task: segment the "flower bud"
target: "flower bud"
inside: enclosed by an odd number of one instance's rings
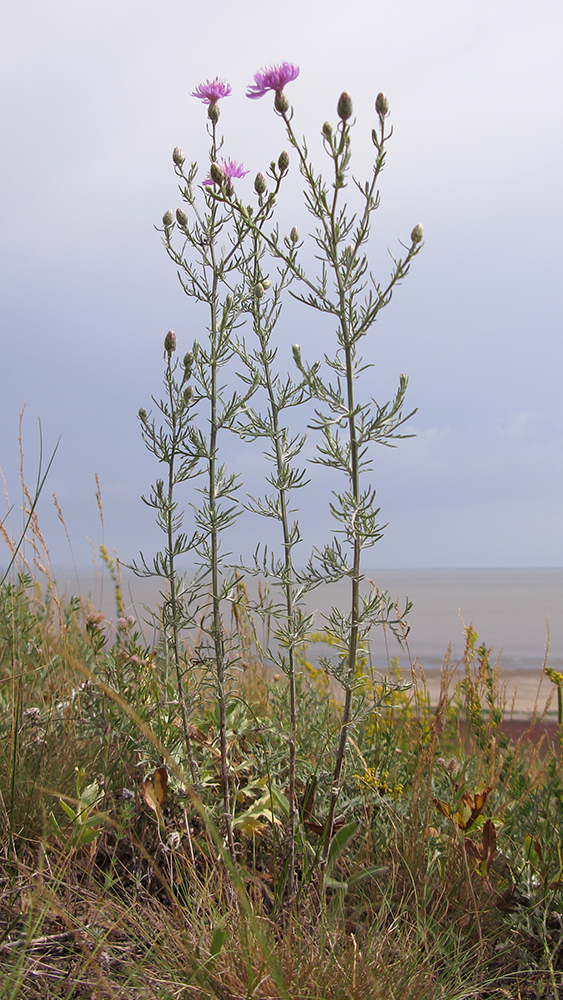
[[[184,391],[183,398],[186,405],[188,405],[192,400],[194,396],[194,389],[192,385],[188,385]]]
[[[209,118],[213,124],[217,124],[220,114],[220,110],[218,104],[215,102],[211,101],[209,105],[207,114]]]
[[[178,208],[176,211],[176,220],[182,227],[186,228],[188,224],[188,218],[186,214],[182,209]]]
[[[177,146],[173,151],[172,157],[174,164],[178,166],[182,166],[185,161],[185,157],[181,148]]]
[[[266,190],[267,186],[266,179],[262,172],[258,172],[255,178],[254,184],[254,188],[256,192],[259,196],[263,195]]]
[[[145,408],[141,407],[138,412],[139,419],[140,419],[143,424],[146,424],[147,422],[148,417],[147,412]]]
[[[389,102],[387,97],[384,92],[380,92],[376,99],[375,105],[375,109],[379,117],[384,118],[389,112]]]
[[[163,225],[167,228],[173,224],[174,218],[172,211],[169,209],[163,214],[162,221]]]
[[[225,300],[225,307],[228,311],[232,308],[233,302],[233,297],[232,293],[228,293]]]
[[[298,228],[295,226],[293,226],[290,233],[290,239],[293,244],[296,244],[299,240],[300,236]]]
[[[351,95],[347,92],[343,92],[339,99],[337,107],[337,112],[342,121],[345,121],[351,117],[353,113],[353,105]]]
[[[322,127],[322,133],[325,138],[329,140],[331,139],[333,131],[332,125],[326,120]]]
[[[292,352],[294,360],[298,368],[301,369],[302,367],[301,349],[299,344],[292,344]]]
[[[167,334],[164,341],[164,349],[170,356],[176,349],[176,336],[174,331],[170,330]]]
[[[193,365],[194,359],[193,351],[189,350],[185,355],[183,361],[184,368],[191,369]]]
[[[289,102],[283,90],[279,90],[281,91],[276,91],[275,97],[274,104],[275,109],[281,114],[285,114],[289,109]]]
[[[263,279],[261,283],[264,289],[265,290],[269,289],[272,285],[272,281],[269,279]]]
[[[411,240],[413,244],[419,243],[423,240],[424,232],[423,225],[419,222],[413,229],[411,233]]]
[[[210,167],[210,175],[212,179],[215,183],[222,184],[225,179],[223,172],[220,166],[217,162],[213,162]]]
[[[278,165],[279,169],[282,174],[288,170],[290,161],[289,153],[285,150],[283,150],[280,155],[278,159]]]
[[[264,286],[261,282],[258,282],[255,288],[256,295],[259,299],[263,296],[265,291]]]

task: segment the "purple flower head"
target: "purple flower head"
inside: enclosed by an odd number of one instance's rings
[[[217,165],[220,169],[221,173],[227,182],[231,181],[234,178],[241,178],[247,175],[249,171],[245,170],[242,165],[230,159],[226,160],[222,159],[217,161]],[[206,186],[213,186],[216,182],[211,174],[202,182]]]
[[[206,105],[215,104],[221,99],[230,96],[232,89],[230,85],[216,76],[215,80],[200,84],[190,95],[203,101]]]
[[[299,74],[299,67],[289,63],[285,62],[279,66],[273,66],[265,68],[258,72],[254,76],[254,84],[248,88],[246,96],[252,99],[262,98],[269,90],[273,90],[278,94],[282,92],[285,85],[290,82],[296,79]]]

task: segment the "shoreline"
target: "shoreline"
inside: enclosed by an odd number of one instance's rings
[[[501,668],[499,678],[499,686],[502,698],[506,720],[517,722],[529,722],[535,715],[538,720],[543,719],[547,723],[557,725],[557,689],[543,672],[527,671],[504,673]],[[425,672],[426,688],[430,698],[430,703],[433,707],[437,704],[441,678],[438,672]],[[462,670],[452,676],[450,687],[451,691],[455,687],[456,681],[462,679]]]

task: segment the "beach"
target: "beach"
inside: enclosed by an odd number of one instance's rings
[[[544,716],[549,723],[556,724],[557,718],[557,693],[556,689],[546,676],[536,671],[530,671],[518,673],[503,674],[501,668],[500,675],[500,687],[503,697],[506,715],[519,722],[527,720],[535,713],[539,719]],[[426,676],[427,688],[432,707],[437,704],[440,687],[440,674],[430,671]],[[461,669],[454,675],[454,679],[463,677],[463,673]]]
[[[506,710],[514,719],[527,718],[535,711],[542,715],[549,697],[548,718],[556,720],[557,702],[555,688],[542,671],[545,661],[557,671],[563,671],[563,568],[441,569],[364,569],[366,590],[372,580],[403,607],[407,596],[413,605],[408,617],[410,628],[406,649],[402,650],[388,630],[374,629],[370,641],[370,658],[373,669],[382,676],[388,673],[390,662],[397,656],[406,681],[410,680],[410,666],[414,661],[421,665],[426,678],[431,704],[435,704],[440,684],[440,670],[449,649],[451,665],[461,661],[465,645],[465,626],[471,625],[478,634],[477,645],[485,644],[493,664],[498,658]],[[58,592],[67,596],[76,593],[104,612],[110,622],[116,618],[114,586],[106,571],[77,573],[60,569],[56,574]],[[142,623],[159,604],[159,580],[137,578],[123,569],[122,588],[125,611]],[[317,612],[317,630],[322,631],[324,615],[334,606],[345,608],[349,601],[349,583],[345,582],[315,589],[306,598],[306,610]],[[250,579],[248,587],[251,597],[256,584]],[[461,679],[463,670],[460,666],[456,675]]]

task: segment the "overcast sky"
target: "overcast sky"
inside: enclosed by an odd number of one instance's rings
[[[389,270],[387,247],[396,253],[419,220],[425,226],[425,246],[370,337],[364,353],[372,363],[370,391],[383,402],[393,394],[400,371],[408,374],[413,437],[395,450],[378,449],[374,479],[388,532],[369,560],[387,567],[563,566],[563,493],[561,209],[563,74],[561,56],[563,9],[559,0],[475,0],[470,4],[441,0],[395,3],[322,0],[197,4],[180,0],[18,0],[0,14],[1,136],[1,252],[0,461],[13,505],[12,531],[18,527],[18,414],[25,403],[24,446],[27,479],[35,480],[39,416],[46,452],[63,436],[38,512],[54,565],[70,564],[67,541],[51,504],[54,490],[62,507],[78,565],[86,565],[101,540],[93,474],[100,476],[105,516],[105,541],[127,563],[142,549],[150,556],[161,540],[139,496],[161,472],[141,444],[136,411],[160,391],[163,335],[172,327],[184,352],[205,323],[187,302],[153,225],[179,203],[170,154],[176,144],[206,167],[205,106],[188,96],[198,83],[218,75],[232,83],[233,95],[221,105],[225,151],[252,171],[240,189],[251,197],[252,177],[284,148],[283,123],[273,114],[271,98],[249,102],[244,93],[259,67],[288,60],[301,66],[300,78],[288,86],[297,132],[307,134],[319,167],[324,167],[318,133],[345,88],[353,95],[355,112],[353,173],[368,178],[374,98],[381,89],[389,96],[394,135],[389,145],[373,248],[373,267],[383,281]],[[281,357],[290,365],[290,343],[299,339],[311,360],[327,347],[311,316],[288,311],[286,327],[280,326]],[[338,486],[323,478],[303,498],[302,524],[308,545],[329,538],[325,490]],[[280,205],[282,221],[306,231],[308,223],[295,178]],[[238,468],[251,480],[257,460],[231,451]],[[252,542],[262,527],[245,527]]]

